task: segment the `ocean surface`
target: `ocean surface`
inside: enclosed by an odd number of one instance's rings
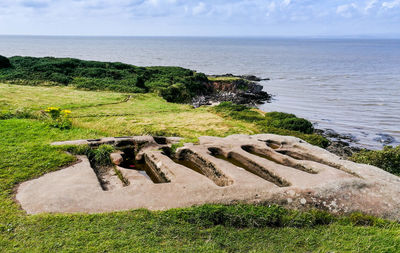
[[[168,65],[181,66],[209,74],[250,74],[272,79],[261,83],[266,91],[274,95],[274,100],[270,103],[259,106],[266,111],[280,111],[289,112],[311,120],[317,128],[334,130],[339,133],[353,135],[363,147],[378,149],[383,145],[379,140],[381,135],[389,135],[397,139],[392,145],[400,145],[400,40],[358,39],[289,39],[267,38],[206,38],[156,37],[60,37],[0,36],[0,55],[11,56],[15,55],[69,57],[92,60],[109,61],[117,61],[141,66],[160,65]]]

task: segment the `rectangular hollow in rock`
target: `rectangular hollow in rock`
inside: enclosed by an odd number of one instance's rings
[[[189,149],[185,149],[179,152],[179,158],[172,158],[175,162],[180,164],[197,172],[207,177],[211,180],[218,186],[222,187],[231,185],[234,182],[229,178],[210,161],[209,161],[204,157]]]
[[[253,174],[280,187],[290,186],[290,183],[289,183],[282,179],[274,175],[257,164],[251,162],[247,159],[239,154],[234,153],[230,152],[227,156],[224,156],[222,151],[218,148],[210,147],[208,149],[213,156],[219,159],[222,159]]]

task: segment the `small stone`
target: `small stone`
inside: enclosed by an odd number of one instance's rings
[[[306,200],[305,198],[302,198],[300,201],[301,204],[304,205],[305,205],[307,201]]]
[[[111,153],[110,156],[110,158],[113,164],[118,165],[119,165],[123,162],[123,158],[121,154],[122,153]]]
[[[293,202],[292,198],[288,198],[287,200],[288,204],[291,204]]]

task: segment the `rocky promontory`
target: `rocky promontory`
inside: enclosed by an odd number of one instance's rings
[[[193,98],[192,103],[195,108],[204,105],[212,105],[221,102],[231,102],[238,104],[253,106],[267,102],[271,99],[271,95],[264,91],[263,90],[263,86],[257,83],[258,82],[264,80],[269,80],[268,78],[264,79],[251,75],[238,76],[230,74],[224,75],[212,75],[208,76],[209,82],[208,84],[210,92],[207,94],[200,95]]]

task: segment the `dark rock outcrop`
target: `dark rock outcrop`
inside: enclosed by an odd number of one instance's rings
[[[373,140],[381,143],[385,145],[391,144],[396,142],[396,139],[392,136],[388,134],[378,133],[376,138],[373,139]]]
[[[232,102],[236,104],[242,104],[251,106],[255,106],[267,102],[271,99],[271,95],[264,91],[262,86],[251,80],[265,80],[267,79],[262,79],[255,76],[234,76],[230,74],[222,76],[212,76],[215,77],[232,77],[238,79],[226,80],[224,79],[212,81],[208,84],[211,91],[209,94],[204,94],[194,97],[192,101],[192,106],[197,107],[204,105],[210,105],[221,102]]]
[[[327,148],[326,146],[326,150],[339,156],[345,158],[351,157],[354,153],[361,151],[361,148],[356,145],[357,139],[354,135],[350,134],[342,134],[338,133],[332,129],[326,129],[322,130],[316,128],[314,132],[326,138],[331,142]]]

